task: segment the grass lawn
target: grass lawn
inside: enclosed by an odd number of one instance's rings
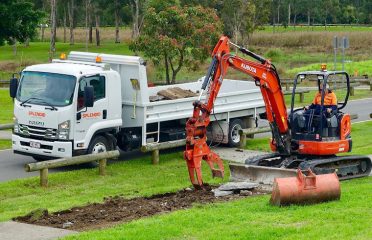
[[[160,238],[171,238],[222,239],[226,238],[235,239],[252,238],[265,239],[269,237],[294,239],[303,236],[319,238],[350,238],[355,234],[355,239],[367,239],[371,237],[372,229],[364,225],[372,220],[372,211],[370,207],[372,177],[342,183],[342,201],[304,207],[294,206],[287,208],[276,208],[268,205],[268,195],[226,203],[198,206],[188,210],[175,212],[170,214],[143,219],[104,230],[85,233],[74,238],[81,239]],[[190,185],[185,163],[181,153],[162,154],[159,166],[152,165],[149,157],[108,165],[106,177],[97,176],[97,169],[86,169],[60,173],[50,174],[50,187],[46,189],[39,188],[39,179],[35,177],[0,183],[0,221],[6,221],[13,217],[23,215],[37,208],[46,208],[51,212],[85,204],[89,202],[102,202],[105,196],[122,195],[129,198],[139,196],[149,196],[154,194],[175,191]],[[354,154],[371,154],[371,147],[372,121],[357,124],[353,124]],[[256,139],[248,141],[247,146],[251,149],[266,150],[268,145],[267,139]],[[208,170],[203,163],[203,169],[205,181],[211,183],[222,182],[218,179],[212,180]],[[227,169],[225,181],[230,174]]]
[[[22,69],[26,66],[39,63],[44,63],[48,61],[49,57],[49,43],[45,42],[31,42],[28,48],[21,44],[17,44],[17,54],[15,57],[11,46],[7,45],[0,47],[1,54],[0,55],[0,80],[9,79],[12,73],[23,70]],[[92,52],[107,53],[115,54],[134,55],[129,49],[128,44],[103,43],[102,46],[98,47],[91,43],[88,47],[88,51]],[[55,58],[59,58],[60,53],[68,53],[71,51],[86,51],[85,43],[75,43],[74,45],[70,45],[67,43],[56,42],[56,53]]]
[[[300,25],[296,26],[291,26],[287,27],[281,26],[275,26],[275,31],[278,32],[302,32],[313,31],[318,32],[316,31],[322,32],[326,32],[324,31],[331,32],[352,32],[357,31],[355,32],[364,31],[372,31],[372,27],[370,26],[327,26],[326,28],[323,26],[315,26]],[[273,26],[265,26],[263,29],[258,31],[259,32],[273,32]]]
[[[342,182],[342,196],[340,201],[331,202],[308,206],[274,207],[269,205],[269,196],[260,196],[224,203],[204,205],[198,205],[190,209],[134,221],[127,224],[122,224],[115,227],[103,230],[92,231],[67,237],[63,239],[77,239],[81,240],[90,239],[266,239],[365,239],[372,239],[372,228],[368,225],[372,220],[372,211],[371,207],[372,195],[370,194],[372,182],[372,177]]]
[[[25,179],[13,180],[8,182],[0,183],[0,221],[5,221],[17,216],[23,215],[35,209],[42,208],[46,208],[52,212],[65,209],[74,206],[83,205],[89,202],[102,202],[104,197],[109,196],[122,195],[128,198],[140,196],[148,196],[160,193],[177,191],[191,185],[189,181],[186,164],[181,153],[161,154],[160,164],[156,166],[152,165],[150,157],[110,164],[107,169],[107,176],[103,177],[98,176],[98,169],[87,169],[51,174],[49,176],[49,186],[46,190],[39,187],[39,177],[33,177]],[[223,181],[219,179],[212,180],[210,172],[204,163],[204,178],[207,183],[217,183]],[[226,167],[227,171],[225,181],[228,179],[229,174],[227,165]]]
[[[360,76],[366,74],[370,76],[371,74],[372,76],[372,60],[366,60],[368,61],[350,62],[346,62],[345,65],[345,71],[349,73],[351,76],[356,70]],[[295,76],[298,72],[304,71],[315,70],[319,70],[319,63],[313,63],[315,64],[311,64],[296,68],[291,69],[287,71],[287,74]],[[338,70],[341,70],[341,65],[342,64],[338,63]],[[333,63],[329,65],[330,69],[333,69],[333,64]]]
[[[10,149],[11,147],[11,140],[4,140],[0,139],[0,150],[6,149]]]
[[[0,89],[0,124],[9,123],[10,123],[14,120],[12,120],[13,114],[13,104],[12,100],[9,95],[9,90],[7,89]]]

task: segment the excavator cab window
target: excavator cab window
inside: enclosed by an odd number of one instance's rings
[[[290,119],[293,135],[293,139],[302,140],[311,140],[320,141],[324,138],[340,138],[340,124],[343,114],[340,110],[346,106],[349,95],[350,87],[349,77],[346,72],[309,71],[305,72],[299,73],[294,81],[292,92],[292,97]],[[296,95],[300,95],[302,94],[308,94],[308,98],[303,97],[299,99],[303,100],[305,99],[309,102],[302,103],[302,107],[296,100]]]

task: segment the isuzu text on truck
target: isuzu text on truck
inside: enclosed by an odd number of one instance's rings
[[[114,149],[118,146],[121,150],[126,151],[150,144],[185,138],[185,122],[191,116],[193,107],[192,102],[196,100],[198,96],[171,100],[150,101],[151,96],[156,96],[159,91],[173,87],[177,87],[197,93],[201,87],[202,81],[164,86],[148,87],[145,62],[139,57],[77,52],[72,52],[66,57],[56,60],[51,63],[29,66],[22,71],[20,79],[12,78],[10,86],[10,94],[14,99],[14,131],[12,137],[12,147],[15,153],[32,156],[37,160],[65,157],[69,157],[82,154],[103,152]],[[264,111],[264,105],[260,91],[253,82],[233,80],[225,80],[215,106],[213,122],[211,130],[211,139],[215,141],[221,141],[232,146],[237,145],[239,141],[238,130],[252,123],[255,116]]]

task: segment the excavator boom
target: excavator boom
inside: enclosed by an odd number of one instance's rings
[[[190,179],[194,186],[199,187],[203,185],[201,170],[201,163],[204,159],[210,167],[214,177],[224,177],[224,170],[222,162],[218,155],[211,151],[206,142],[206,138],[207,128],[210,122],[210,114],[212,113],[215,101],[227,71],[231,67],[248,75],[254,78],[256,85],[260,87],[266,109],[267,117],[273,133],[273,144],[279,153],[290,155],[290,144],[288,120],[286,107],[280,83],[279,77],[274,66],[269,61],[258,55],[244,48],[230,42],[229,37],[222,36],[212,52],[212,62],[204,79],[201,92],[198,101],[194,102],[194,108],[192,117],[186,122],[186,149],[184,153],[184,157],[187,162]],[[240,52],[255,59],[257,62],[244,59],[230,53],[230,44],[237,46]],[[204,102],[201,101],[201,95],[206,92],[206,98]]]

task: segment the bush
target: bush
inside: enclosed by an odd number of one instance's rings
[[[281,58],[284,54],[283,51],[277,48],[273,48],[275,49],[269,49],[265,54],[266,57],[272,59],[277,59]]]

